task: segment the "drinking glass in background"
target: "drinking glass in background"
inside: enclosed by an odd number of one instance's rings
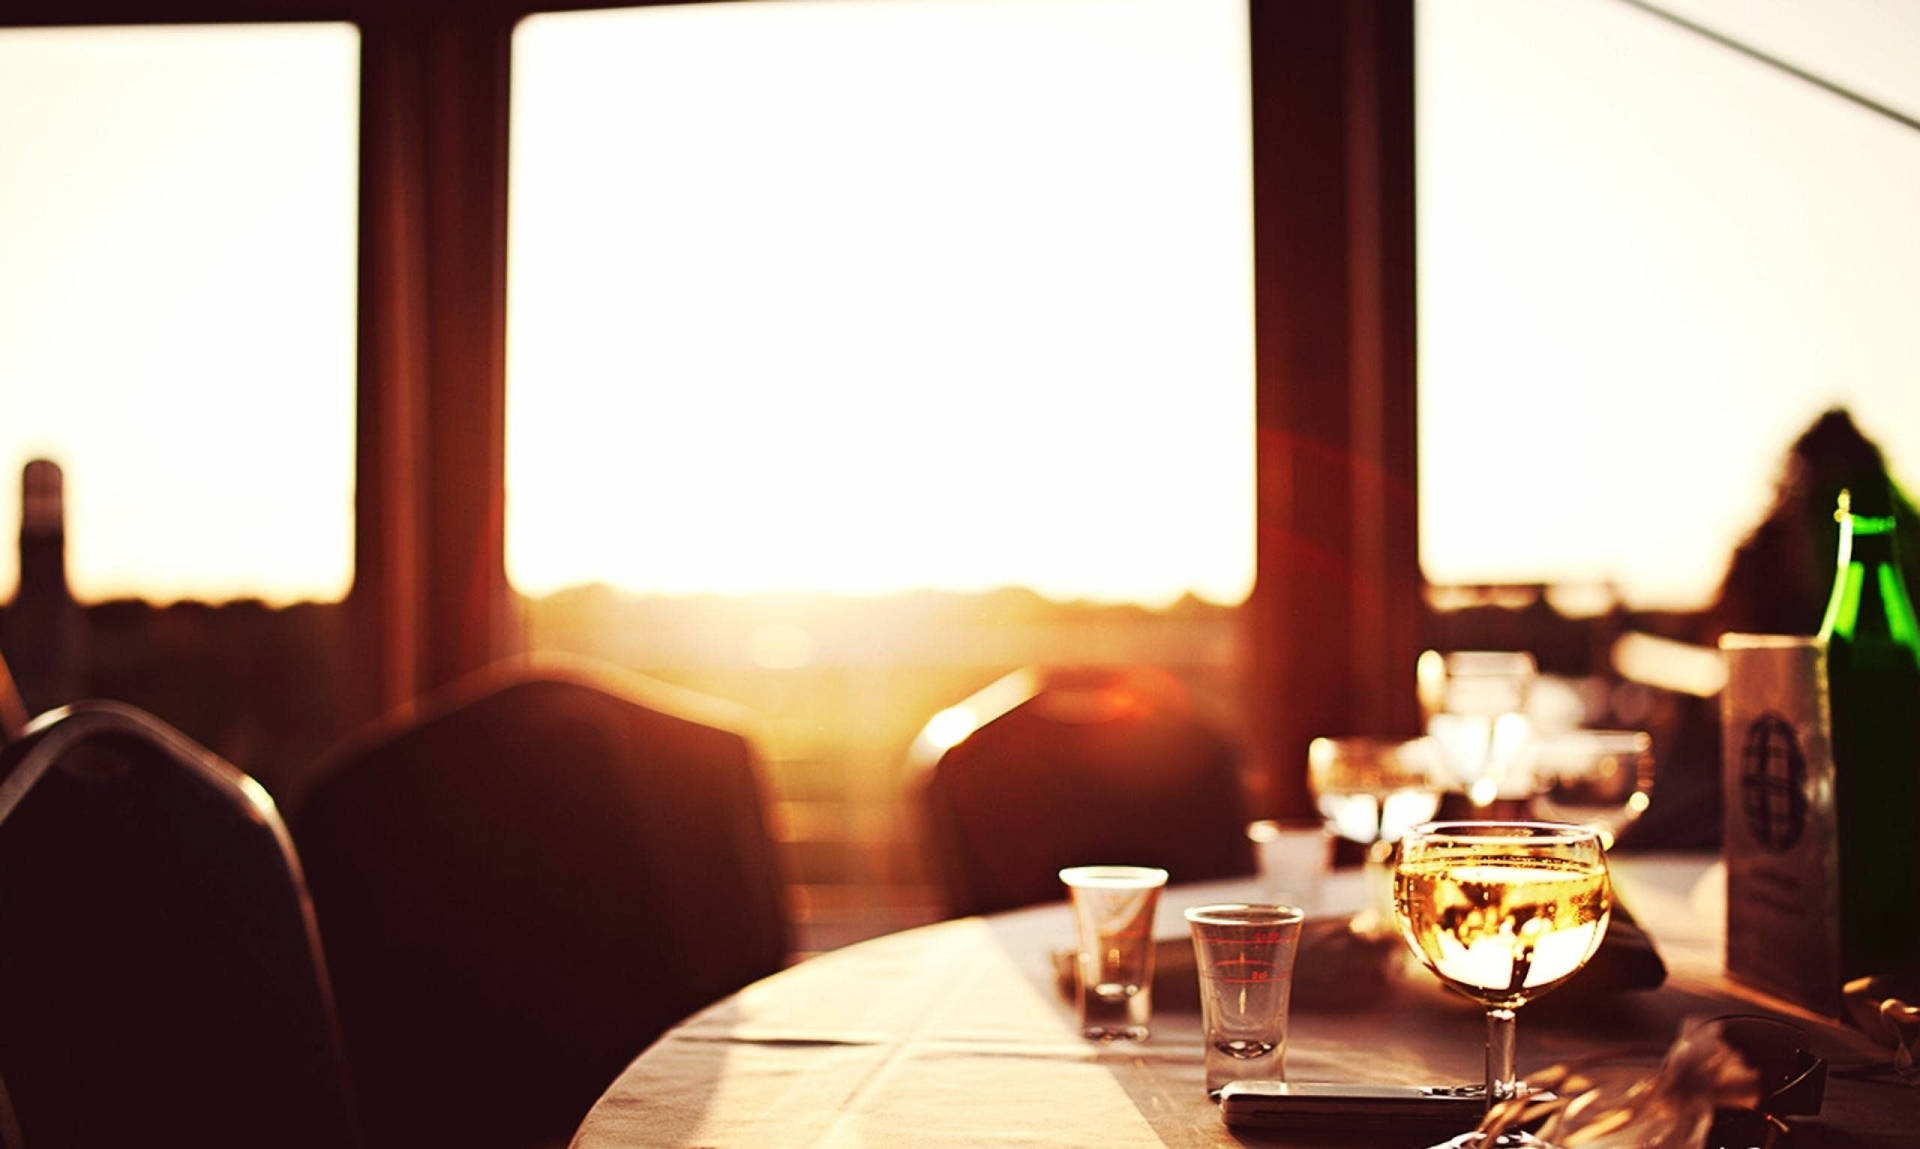
[[[1238,1080],[1283,1080],[1289,1020],[1291,980],[1305,913],[1294,907],[1235,903],[1198,906],[1185,911],[1193,939],[1199,978],[1204,1040],[1206,1089],[1215,1100],[1228,1082]]]
[[[1655,767],[1651,736],[1643,731],[1582,729],[1535,735],[1530,756],[1534,788],[1532,815],[1546,821],[1592,825],[1599,830],[1603,846],[1610,848],[1625,828],[1649,807]]]
[[[1605,851],[1593,827],[1521,822],[1432,823],[1412,830],[1402,839],[1395,874],[1395,917],[1413,953],[1449,987],[1479,1002],[1487,1010],[1486,1094],[1489,1105],[1513,1096],[1519,1088],[1515,1064],[1515,1010],[1554,988],[1583,967],[1599,945],[1609,922],[1612,902]],[[1499,1145],[1539,1144],[1509,1133]]]
[[[1314,739],[1309,745],[1308,780],[1319,811],[1334,834],[1365,846],[1366,908],[1354,919],[1354,929],[1366,935],[1390,930],[1392,846],[1413,826],[1431,820],[1438,810],[1441,792],[1435,746],[1430,738],[1399,739],[1342,737]]]
[[[1538,673],[1533,657],[1525,652],[1489,651],[1461,651],[1444,654],[1431,650],[1421,654],[1416,671],[1419,695],[1441,767],[1474,808],[1485,808],[1502,799],[1527,799],[1532,786],[1524,771],[1532,726],[1527,710],[1529,692]]]
[[[1410,828],[1432,819],[1438,807],[1441,787],[1436,777],[1435,745],[1430,738],[1394,739],[1363,737],[1319,738],[1310,741],[1308,753],[1308,780],[1319,812],[1335,834],[1364,845],[1396,841]]]
[[[1062,869],[1058,875],[1068,890],[1075,917],[1077,937],[1075,995],[1083,1036],[1098,1040],[1145,1040],[1149,1034],[1154,950],[1152,936],[1154,912],[1169,875],[1165,869],[1131,866],[1085,866]]]
[[[1247,834],[1255,849],[1262,895],[1272,903],[1297,905],[1308,911],[1318,910],[1322,903],[1325,876],[1332,864],[1333,843],[1329,828],[1320,822],[1295,823],[1260,819],[1248,825]]]

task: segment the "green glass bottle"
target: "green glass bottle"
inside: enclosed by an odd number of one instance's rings
[[[1890,484],[1872,482],[1841,493],[1836,517],[1840,525],[1836,578],[1819,633],[1827,645],[1841,891],[1841,941],[1844,976],[1885,973],[1913,965],[1920,956],[1920,793],[1920,624],[1900,564],[1893,493]]]

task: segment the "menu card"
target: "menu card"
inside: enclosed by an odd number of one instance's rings
[[[1726,968],[1735,979],[1819,1012],[1836,1016],[1840,1013],[1839,871],[1825,648],[1818,638],[1728,633],[1719,641],[1729,670],[1722,698],[1723,783],[1725,800],[1723,845],[1728,871]]]

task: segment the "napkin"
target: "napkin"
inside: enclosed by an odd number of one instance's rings
[[[1611,920],[1601,944],[1585,967],[1550,996],[1561,999],[1625,991],[1656,988],[1665,982],[1667,970],[1651,939],[1624,908],[1616,901]]]

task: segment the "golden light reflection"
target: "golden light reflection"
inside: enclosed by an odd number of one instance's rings
[[[979,717],[966,707],[950,707],[935,714],[927,723],[921,736],[929,746],[938,752],[949,749],[965,740],[980,724]]]

